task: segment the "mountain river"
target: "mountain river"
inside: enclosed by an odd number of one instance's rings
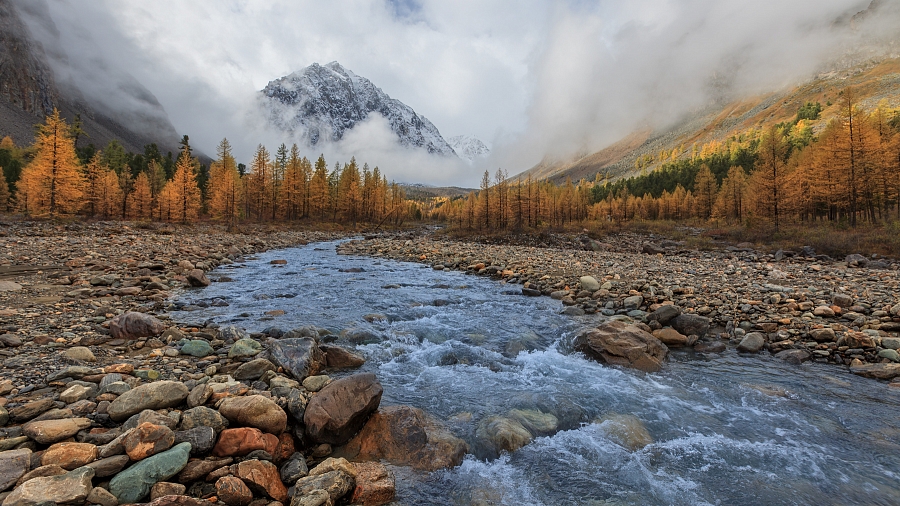
[[[456,468],[425,474],[395,467],[399,505],[493,504],[512,505],[627,505],[900,504],[900,394],[882,383],[853,376],[840,368],[820,364],[788,365],[766,354],[747,356],[731,351],[710,355],[674,350],[662,372],[651,374],[601,365],[569,350],[572,337],[581,329],[600,322],[600,316],[561,316],[562,303],[551,299],[522,297],[520,287],[456,272],[437,272],[424,265],[337,255],[335,241],[264,253],[210,273],[211,278],[226,276],[233,280],[183,294],[172,317],[183,323],[208,321],[259,331],[272,326],[286,330],[309,324],[336,332],[352,327],[373,332],[384,340],[356,347],[368,360],[361,370],[375,373],[385,389],[381,405],[410,404],[434,415],[468,443],[472,453]],[[513,409],[535,409],[556,415],[559,427],[511,454],[495,455],[475,438],[476,427],[481,418]],[[633,415],[642,421],[653,441],[633,452],[610,434],[604,416]],[[285,310],[284,316],[266,317],[270,310]],[[287,265],[270,265],[272,259],[287,259]],[[372,314],[384,315],[383,319],[363,318]]]

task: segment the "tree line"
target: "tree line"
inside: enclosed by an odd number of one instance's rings
[[[290,149],[283,143],[272,156],[265,146],[259,145],[249,166],[236,163],[229,140],[223,139],[217,147],[217,157],[207,169],[193,156],[188,136],[183,137],[179,156],[162,156],[156,145],[147,145],[143,154],[129,154],[114,140],[104,152],[93,147],[75,148],[80,129],[77,124],[69,127],[55,110],[38,128],[34,146],[19,150],[8,137],[0,141],[0,156],[4,177],[0,178],[0,211],[18,211],[30,216],[82,215],[92,217],[189,223],[205,217],[220,220],[232,227],[242,220],[261,222],[311,220],[353,224],[390,222],[396,224],[422,215],[416,204],[406,200],[402,189],[397,183],[390,183],[377,167],[359,166],[354,157],[346,164],[337,163],[330,172],[322,154],[313,165],[294,144]]]

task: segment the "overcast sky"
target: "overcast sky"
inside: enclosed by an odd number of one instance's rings
[[[610,144],[638,127],[660,127],[709,102],[711,90],[767,91],[807,78],[854,36],[832,27],[838,16],[867,7],[869,0],[567,0],[271,0],[50,0],[51,12],[75,52],[83,43],[99,49],[103,58],[133,75],[159,99],[180,134],[189,134],[195,146],[210,154],[222,136],[231,139],[241,160],[246,161],[258,142],[279,142],[256,128],[252,116],[255,94],[270,81],[316,62],[323,64],[335,60],[430,119],[445,137],[473,134],[495,148],[493,157],[476,166],[432,161],[428,156],[409,156],[386,145],[368,146],[387,139],[376,120],[332,156],[356,155],[401,181],[474,185],[485,168],[521,172],[548,155],[560,157]],[[317,157],[318,148],[306,151]]]

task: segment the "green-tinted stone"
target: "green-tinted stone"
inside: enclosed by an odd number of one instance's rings
[[[118,498],[120,503],[134,503],[139,501],[149,494],[151,488],[155,483],[169,479],[183,469],[187,464],[192,446],[187,442],[181,443],[166,451],[147,458],[118,473],[109,483],[109,491]]]
[[[195,357],[205,357],[213,354],[214,352],[213,348],[207,341],[200,339],[187,342],[180,350],[181,354],[194,356]]]
[[[238,340],[234,343],[229,351],[228,356],[230,358],[237,358],[254,356],[262,350],[262,345],[253,339],[246,338]]]
[[[157,380],[160,374],[158,371],[150,369],[145,369],[143,370],[135,370],[133,374],[137,377],[143,380]]]

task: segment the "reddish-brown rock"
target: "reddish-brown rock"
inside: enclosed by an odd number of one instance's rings
[[[252,395],[248,396],[225,398],[218,407],[218,411],[231,422],[239,425],[255,427],[265,432],[277,435],[283,433],[287,424],[287,415],[283,409],[270,398],[259,395]]]
[[[246,428],[225,429],[220,433],[218,441],[213,449],[212,454],[217,457],[236,456],[243,456],[255,450],[266,450],[268,443],[264,436],[263,432],[255,428],[246,427]],[[278,444],[276,436],[276,443],[272,447]]]
[[[231,466],[232,473],[244,481],[250,488],[263,493],[276,500],[285,503],[288,497],[286,488],[281,481],[278,469],[275,465],[267,461],[251,460],[247,460]]]
[[[452,434],[444,425],[418,408],[407,406],[390,406],[378,410],[369,420],[360,432],[345,445],[334,452],[334,456],[338,457],[342,456],[352,460],[371,461],[384,460],[392,464],[412,467],[416,469],[430,471],[459,465],[468,450],[466,443]]]
[[[274,449],[274,453],[270,452],[274,459],[274,463],[279,464],[287,460],[296,452],[293,436],[287,432],[283,432],[278,438],[278,443]]]
[[[155,336],[163,332],[166,328],[164,323],[151,315],[135,312],[128,312],[117,316],[110,321],[109,330],[113,338],[120,339],[132,339]]]
[[[601,325],[595,329],[584,332],[577,336],[574,342],[575,349],[600,362],[615,365],[630,367],[647,372],[655,372],[660,370],[668,352],[667,346],[650,334],[633,325],[618,321],[611,321]]]
[[[242,480],[233,476],[225,476],[218,479],[215,484],[216,488],[216,493],[219,500],[230,506],[247,506],[253,499],[253,494]]]
[[[50,446],[41,456],[41,465],[44,466],[55,464],[67,470],[72,470],[90,463],[96,460],[98,449],[95,445],[87,443],[67,442],[61,442]]]
[[[356,473],[356,485],[351,495],[350,504],[362,506],[380,506],[392,502],[395,496],[395,479],[393,475],[383,464],[375,462],[352,463]]]
[[[336,445],[343,444],[362,428],[369,416],[378,408],[383,390],[373,373],[364,373],[343,378],[332,382],[311,398],[305,412],[304,421],[309,438],[315,442]]]
[[[138,461],[171,448],[174,444],[175,440],[175,436],[173,431],[167,427],[146,422],[140,424],[123,438],[123,443],[127,455],[134,461]]]

